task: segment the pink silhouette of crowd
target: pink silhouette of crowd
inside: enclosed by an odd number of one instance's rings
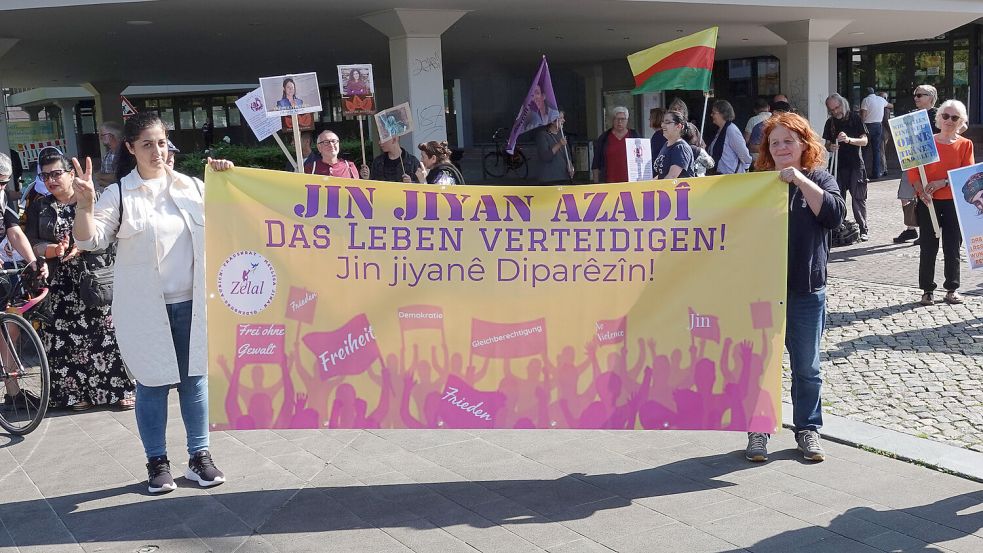
[[[302,360],[299,322],[296,340],[281,366],[281,378],[274,384],[264,384],[264,367],[246,364],[231,366],[223,355],[216,360],[230,383],[225,401],[228,424],[213,424],[213,429],[303,428],[565,428],[588,429],[702,429],[773,432],[777,422],[773,399],[762,383],[770,353],[767,329],[760,329],[760,340],[739,340],[725,335],[708,338],[693,334],[687,351],[660,346],[655,337],[604,345],[596,338],[578,348],[567,344],[554,356],[544,353],[519,359],[479,357],[450,351],[445,339],[425,352],[404,333],[404,347],[397,353],[383,354],[364,371],[376,386],[370,394],[356,391],[351,374],[322,375]]]

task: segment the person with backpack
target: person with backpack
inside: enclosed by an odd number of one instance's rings
[[[851,198],[853,214],[860,231],[859,241],[868,241],[867,199],[868,181],[860,148],[867,146],[868,142],[867,130],[859,114],[851,111],[849,102],[842,96],[834,92],[826,99],[825,103],[830,116],[825,125],[823,133],[827,148],[836,158],[835,177],[840,187],[841,194],[845,199],[848,194]]]

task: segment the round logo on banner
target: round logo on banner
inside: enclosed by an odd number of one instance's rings
[[[245,250],[234,253],[224,261],[218,272],[218,292],[225,304],[233,311],[241,315],[253,315],[262,311],[271,304],[276,291],[277,277],[274,268],[267,258],[257,252]]]

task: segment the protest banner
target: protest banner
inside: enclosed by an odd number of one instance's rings
[[[257,88],[235,101],[242,117],[247,123],[257,140],[261,142],[272,135],[276,142],[296,170],[296,162],[294,156],[290,154],[282,140],[277,133],[282,129],[282,122],[280,118],[274,117],[268,117],[261,88]]]
[[[895,147],[903,172],[917,167],[922,187],[926,186],[927,182],[924,166],[939,161],[939,155],[932,128],[927,111],[925,109],[888,119]],[[935,210],[931,208],[928,210],[936,237],[940,237],[940,229]]]
[[[950,184],[964,245],[966,249],[968,263],[971,270],[983,268],[983,162],[970,166],[948,171]]]
[[[292,74],[260,78],[259,83],[263,98],[263,103],[268,117],[290,116],[290,122],[289,127],[293,130],[295,160],[294,165],[297,172],[303,173],[303,157],[301,151],[301,125],[298,119],[298,115],[315,113],[322,111],[319,85],[316,73]]]
[[[674,428],[774,432],[779,426],[787,245],[787,186],[772,172],[689,179],[570,187],[474,186],[440,187],[366,181],[237,168],[219,173],[206,169],[208,336],[211,428]],[[241,339],[242,327],[275,330],[275,337]],[[238,368],[232,361],[243,349],[265,363]],[[252,370],[265,391],[258,395],[241,376]]]
[[[626,152],[628,167],[628,182],[634,182],[648,180],[652,180],[653,176],[653,171],[651,145],[649,139],[641,138],[626,138]]]
[[[515,145],[519,135],[549,124],[559,118],[559,113],[546,58],[544,55],[542,61],[516,117],[506,145],[506,151],[510,154],[514,153]]]

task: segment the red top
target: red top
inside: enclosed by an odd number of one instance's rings
[[[352,179],[360,179],[359,173],[354,163],[344,160],[339,161],[330,165],[322,161],[315,161],[304,165],[305,173],[310,174],[315,174],[334,177],[340,177]]]
[[[940,161],[924,166],[927,182],[948,179],[948,170],[956,169],[974,164],[974,150],[972,141],[959,135],[953,144],[943,144],[938,141],[938,134],[935,139],[940,158]],[[945,200],[953,199],[951,186],[945,186],[935,191],[932,195],[932,199]],[[916,183],[921,183],[918,168],[907,171],[909,182]]]
[[[628,169],[626,145],[627,133],[624,138],[618,139],[613,132],[608,135],[605,148],[605,182],[610,183],[617,183],[628,182]]]

